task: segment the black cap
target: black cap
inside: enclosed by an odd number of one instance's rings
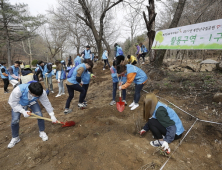
[[[87,44],[86,48],[90,48],[89,44],[88,46]]]

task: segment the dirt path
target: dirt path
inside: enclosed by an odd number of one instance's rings
[[[68,94],[58,98],[54,98],[56,94],[50,94],[49,98],[54,108],[57,119],[61,121],[72,120],[76,121],[76,126],[65,128],[46,122],[46,132],[50,139],[44,143],[38,135],[38,129],[36,120],[26,119],[21,115],[20,128],[20,134],[21,142],[11,149],[6,149],[11,137],[10,120],[11,122],[10,108],[7,102],[9,94],[2,94],[3,89],[0,88],[1,101],[0,108],[0,130],[1,134],[0,139],[0,165],[1,169],[19,170],[30,169],[38,170],[42,169],[53,170],[68,170],[72,169],[79,170],[112,170],[136,170],[147,164],[147,169],[158,169],[165,162],[167,158],[157,153],[152,154],[157,150],[148,143],[152,140],[152,136],[149,131],[144,138],[140,138],[137,132],[145,123],[142,119],[142,106],[131,112],[127,106],[123,113],[119,113],[114,106],[109,106],[112,96],[112,82],[109,70],[102,71],[102,65],[99,64],[94,70],[97,78],[91,81],[87,97],[88,105],[86,110],[78,110],[77,106],[79,93],[75,92],[75,98],[72,102],[73,112],[67,115],[62,114]],[[191,131],[173,157],[164,168],[170,170],[184,170],[191,169],[195,170],[199,169],[206,170],[212,169],[216,170],[222,169],[222,130],[221,126],[214,125],[198,122]],[[216,107],[210,103],[206,96],[198,96],[194,102],[194,97],[186,98],[188,91],[176,90],[174,86],[178,87],[178,83],[172,83],[172,87],[164,85],[166,78],[162,82],[150,81],[145,88],[148,92],[156,89],[160,90],[159,95],[167,99],[193,114],[202,118],[217,121],[221,121],[221,107]],[[195,120],[181,112],[176,110],[182,121],[186,130],[188,130]],[[132,101],[134,92],[132,92],[133,86],[127,92],[127,101],[129,105]],[[204,112],[208,112],[212,108],[216,108],[219,113],[210,117]],[[170,146],[172,151],[178,145],[179,141],[174,141]],[[209,110],[201,110],[203,104],[208,104]],[[55,92],[58,92],[58,86],[54,79]],[[43,110],[44,116],[49,117],[44,108]],[[142,98],[139,103],[142,104]],[[143,97],[146,94],[142,93]]]

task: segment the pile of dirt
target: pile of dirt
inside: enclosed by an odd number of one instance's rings
[[[77,106],[78,102],[79,93],[75,91],[75,96],[71,105],[73,112],[65,116],[63,112],[68,94],[55,98],[56,93],[48,96],[55,110],[55,114],[58,120],[63,121],[74,120],[77,126],[64,128],[57,124],[53,124],[49,122],[45,122],[46,129],[45,130],[49,137],[49,141],[43,142],[39,136],[38,131],[37,121],[32,119],[27,119],[21,116],[20,127],[20,136],[21,140],[13,149],[6,149],[11,137],[10,121],[11,121],[10,106],[6,103],[10,94],[3,94],[3,88],[0,89],[1,100],[0,111],[0,153],[1,151],[0,163],[1,169],[15,169],[19,170],[28,169],[44,169],[53,170],[58,169],[66,170],[73,169],[77,170],[94,169],[146,169],[159,169],[168,158],[157,153],[155,148],[148,143],[153,140],[151,132],[147,133],[143,139],[139,137],[138,132],[145,123],[142,119],[142,99],[147,93],[141,92],[140,107],[134,111],[130,111],[128,106],[121,114],[117,111],[115,106],[109,106],[112,96],[112,81],[109,69],[102,70],[103,64],[99,63],[94,70],[94,73],[97,77],[91,81],[87,96],[88,108],[80,111]],[[222,107],[218,104],[212,103],[212,97],[217,89],[218,91],[220,84],[216,82],[222,79],[222,75],[216,72],[208,73],[183,73],[168,72],[166,76],[161,80],[149,80],[143,88],[147,91],[159,90],[158,95],[169,100],[190,113],[203,119],[220,122],[222,121],[221,115]],[[200,169],[204,170],[213,169],[218,170],[222,168],[222,126],[198,122],[190,132],[174,155],[167,164],[165,168],[170,170],[175,169],[185,170],[190,169]],[[178,114],[181,119],[186,130],[185,134],[196,119],[194,119],[170,105]],[[134,84],[127,89],[127,103],[132,103],[134,92]],[[180,141],[178,140],[170,144],[171,150],[175,149]],[[58,85],[54,79],[55,92],[58,92]],[[150,70],[149,65],[145,65],[141,68],[145,70]],[[43,115],[49,117],[44,108]]]

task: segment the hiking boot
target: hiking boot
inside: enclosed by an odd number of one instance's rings
[[[61,95],[62,94],[58,94],[54,97],[60,97]]]
[[[132,108],[131,106],[131,110],[135,110],[138,106],[139,108],[139,106],[138,102],[136,105],[136,102],[133,106]]]
[[[113,100],[113,101],[110,102],[110,106],[112,106],[117,103]]]
[[[127,106],[127,104],[126,100],[121,101],[125,103],[125,106]]]
[[[150,143],[153,147],[157,147],[162,146],[162,145],[159,140],[154,140],[156,141],[151,141]]]
[[[71,113],[73,111],[70,109],[65,109],[64,113],[65,115]]]
[[[43,141],[47,141],[48,139],[48,138],[47,134],[43,131],[39,132],[39,134],[40,138],[41,137]]]
[[[133,107],[135,104],[135,102],[134,102],[130,104],[129,107]]]
[[[15,138],[12,138],[9,144],[8,143],[8,148],[11,148],[15,146],[15,143],[16,145],[19,141],[20,143],[20,139],[19,136]]]
[[[85,104],[84,103],[80,103],[79,102],[78,107],[82,109],[86,108]]]

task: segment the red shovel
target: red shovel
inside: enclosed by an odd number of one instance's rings
[[[62,124],[62,127],[66,127],[75,126],[75,122],[74,121],[70,121],[64,122],[57,121],[56,123]],[[43,117],[36,115],[33,113],[28,113],[33,116],[27,118],[31,118],[42,119],[49,121],[53,122],[52,121],[52,120],[48,118]]]
[[[117,109],[119,112],[123,112],[125,108],[125,102],[122,102],[121,95],[121,90],[119,90],[119,102],[116,103]]]

